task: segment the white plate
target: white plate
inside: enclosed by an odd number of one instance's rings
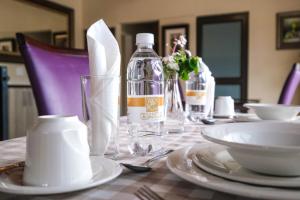
[[[248,183],[260,185],[282,187],[300,187],[300,177],[288,177],[268,176],[256,173],[251,171],[244,168],[239,164],[231,157],[223,146],[215,144],[210,144],[212,145],[203,147],[200,151],[193,155],[192,159],[195,165],[206,171],[215,175],[223,177],[232,180]]]
[[[119,164],[112,160],[101,157],[90,157],[91,161],[93,176],[92,180],[89,182],[84,184],[62,187],[46,187],[26,186],[22,185],[22,179],[23,169],[17,169],[9,171],[0,175],[0,192],[16,194],[27,195],[45,195],[63,193],[76,191],[85,189],[97,186],[105,183],[117,177],[121,174],[122,170],[121,166]]]
[[[196,145],[192,147],[188,147],[180,149],[174,152],[168,156],[167,163],[168,168],[175,174],[187,181],[203,187],[204,187],[218,191],[247,197],[254,198],[278,200],[300,200],[300,190],[295,189],[283,188],[276,188],[264,186],[264,187],[247,184],[228,180],[217,176],[212,175],[200,169],[192,163],[192,157],[195,153],[200,151],[204,148],[212,144],[206,143],[201,144],[203,145]]]
[[[252,122],[261,121],[261,119],[257,117],[257,115],[253,113],[252,114],[248,113],[236,113],[236,114],[233,119],[234,119],[235,122]]]

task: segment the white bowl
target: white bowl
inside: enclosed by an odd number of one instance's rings
[[[246,107],[254,110],[254,111],[258,117],[264,120],[291,120],[295,118],[300,111],[300,106],[290,106],[278,104],[268,104],[252,103],[243,104],[245,105],[243,106]]]
[[[245,168],[258,172],[271,175],[286,176],[300,176],[300,123],[284,122],[269,122],[238,123],[213,126],[203,129],[202,134],[207,140],[227,146],[227,149],[233,158]]]

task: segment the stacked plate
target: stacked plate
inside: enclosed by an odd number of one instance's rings
[[[203,143],[199,144],[179,150],[170,155],[167,161],[167,165],[171,171],[186,180],[205,187],[220,191],[248,197],[270,199],[300,199],[300,123],[290,122],[270,121],[268,122],[260,122],[227,124],[212,126],[203,130],[202,134],[204,138],[214,143]]]

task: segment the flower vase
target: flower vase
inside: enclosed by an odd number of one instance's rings
[[[165,126],[166,132],[171,133],[179,133],[183,132],[184,128],[184,114],[181,97],[179,89],[178,73],[175,73],[170,75],[166,82],[165,87],[165,117],[166,115]]]

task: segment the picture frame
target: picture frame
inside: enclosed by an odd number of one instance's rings
[[[53,44],[58,47],[65,48],[69,48],[69,37],[66,31],[61,31],[59,32],[54,32],[53,35]]]
[[[174,25],[170,25],[162,26],[162,48],[163,56],[171,55],[173,46],[174,39],[179,37],[179,35],[183,35],[185,36],[187,41],[186,48],[189,49],[189,24],[178,24]],[[168,48],[167,46],[168,44]]]
[[[9,53],[12,52],[16,52],[16,42],[15,38],[0,38],[0,51],[3,52]]]
[[[287,12],[277,13],[276,17],[277,25],[277,34],[276,38],[277,42],[277,49],[296,49],[300,48],[300,11],[289,11],[291,12]]]

